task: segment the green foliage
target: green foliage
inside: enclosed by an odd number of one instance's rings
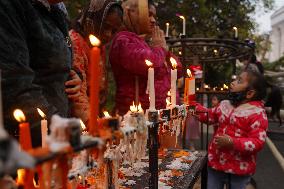
[[[265,69],[265,70],[276,71],[280,71],[280,67],[282,66],[283,68],[284,64],[284,56],[281,57],[281,58],[276,61],[270,63],[268,62],[264,63],[263,65]]]
[[[163,29],[165,28],[165,23],[168,22],[171,24],[171,29],[176,29],[180,34],[182,30],[182,22],[179,18],[175,16],[178,13],[185,16],[187,20],[187,25],[188,31],[187,33],[189,37],[224,37],[229,38],[233,37],[233,33],[232,29],[235,25],[239,31],[239,36],[243,39],[248,37],[254,30],[256,26],[255,22],[251,19],[250,15],[256,11],[257,6],[261,5],[265,11],[273,9],[274,0],[193,0],[156,0],[158,7],[158,12],[159,22]]]

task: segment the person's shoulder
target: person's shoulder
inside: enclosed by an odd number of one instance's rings
[[[136,34],[132,32],[126,31],[120,31],[122,32],[118,32],[113,39],[113,41],[116,41],[123,40],[121,41],[126,40],[132,40],[139,39],[140,41],[140,37]]]

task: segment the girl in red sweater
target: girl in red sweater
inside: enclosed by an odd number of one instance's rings
[[[214,137],[209,146],[208,153],[208,189],[223,189],[225,182],[229,185],[231,189],[244,189],[250,179],[251,175],[255,174],[257,153],[263,149],[265,141],[268,124],[267,117],[262,100],[266,94],[263,76],[258,73],[251,71],[245,71],[240,74],[236,80],[231,83],[230,88],[230,92],[227,100],[222,101],[219,106],[211,109],[207,109],[197,104],[197,110],[209,111],[209,124],[219,123],[219,126]],[[200,115],[199,119],[204,122],[206,121],[207,117],[205,113]]]

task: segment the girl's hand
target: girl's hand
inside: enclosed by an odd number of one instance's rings
[[[215,142],[218,148],[231,149],[233,149],[233,145],[234,147],[233,141],[231,137],[227,135],[223,135],[219,136],[216,136],[215,138]]]
[[[74,100],[74,101],[78,100],[79,96],[80,96],[80,92],[82,83],[82,81],[77,73],[73,70],[71,70],[69,75],[71,79],[66,82],[65,84],[66,88],[65,91],[67,94],[69,99]]]

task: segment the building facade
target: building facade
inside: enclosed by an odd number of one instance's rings
[[[284,55],[284,6],[283,6],[271,15],[271,25],[272,29],[270,34],[271,48],[271,52],[269,53],[269,57],[268,57],[270,62],[278,60],[278,59]]]

